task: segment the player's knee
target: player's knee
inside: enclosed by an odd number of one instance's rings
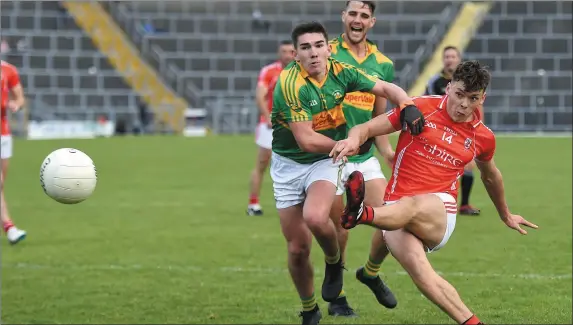
[[[302,241],[292,241],[288,243],[288,248],[289,260],[294,264],[301,264],[308,259],[310,255],[310,251],[311,243],[306,243]]]
[[[264,172],[268,166],[271,158],[271,155],[270,150],[261,148],[259,150],[257,162],[257,169],[262,172]]]
[[[416,286],[424,288],[428,288],[436,284],[436,280],[438,275],[432,267],[425,261],[419,260],[415,254],[412,254],[413,256],[406,257],[413,261],[407,271],[412,279]]]
[[[260,173],[264,173],[266,170],[269,164],[269,159],[260,159],[257,164],[257,169]]]
[[[421,212],[422,212],[422,207],[423,205],[420,197],[404,197],[398,201],[402,204],[400,204],[401,212],[400,210],[401,214],[411,217],[415,217],[416,216]]]
[[[314,232],[321,229],[326,229],[330,221],[330,217],[328,211],[323,211],[323,209],[313,209],[304,214],[304,219],[308,227]]]
[[[254,171],[253,172],[258,174],[259,175],[263,175],[265,172],[267,168],[267,165],[263,164],[262,164],[259,162],[256,167]]]

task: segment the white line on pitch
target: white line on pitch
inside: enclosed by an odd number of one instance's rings
[[[107,265],[89,265],[65,264],[58,266],[52,265],[20,263],[14,264],[3,264],[1,268],[18,269],[25,269],[29,270],[38,269],[77,270],[90,270],[95,271],[100,270],[105,271],[122,270],[126,271],[143,270],[161,270],[185,272],[195,272],[214,271],[225,272],[248,273],[273,274],[286,273],[288,269],[276,268],[236,267],[205,268],[198,266],[179,266],[175,265],[153,266],[147,266],[134,264],[130,265],[117,265],[113,264]],[[442,272],[438,271],[438,273],[446,277],[479,278],[506,278],[527,279],[554,280],[571,279],[573,274],[528,274],[494,273],[460,272]],[[386,275],[409,275],[405,272],[401,271],[383,273]],[[315,269],[315,273],[321,274],[323,270]]]

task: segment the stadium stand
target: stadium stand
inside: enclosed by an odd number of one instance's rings
[[[153,68],[141,57],[140,53],[106,10],[98,2],[74,2],[66,1],[64,5],[68,12],[72,15],[78,24],[92,39],[100,51],[106,55],[115,68],[146,104],[153,109],[154,113],[174,130],[179,130],[182,126],[182,117],[189,104],[181,98],[169,87],[163,81]]]
[[[571,131],[572,117],[571,111],[572,101],[572,23],[571,19],[572,1],[535,1],[510,1],[508,2],[495,2],[491,10],[466,50],[465,59],[477,59],[488,64],[492,70],[492,81],[486,103],[486,120],[492,128],[502,131]]]
[[[0,1],[2,38],[8,39],[12,49],[1,57],[19,69],[30,107],[30,119],[34,120],[53,119],[66,120],[81,119],[93,119],[102,114],[110,118],[117,118],[118,113],[133,115],[136,107],[136,95],[111,65],[103,54],[99,52],[90,39],[58,5],[58,2]],[[18,50],[17,42],[24,45]]]
[[[261,67],[276,58],[276,47],[279,40],[289,38],[293,26],[302,21],[317,20],[325,24],[332,38],[341,32],[340,14],[343,8],[343,2],[311,2],[239,1],[141,2],[132,1],[109,7],[110,11],[141,48],[143,53],[173,87],[192,101],[197,103],[196,95],[205,101],[221,95],[230,98],[252,96],[257,75]],[[426,47],[430,48],[434,38],[427,36],[441,33],[446,29],[450,16],[454,15],[458,5],[448,2],[379,2],[377,10],[378,21],[370,38],[395,62],[398,82],[403,83],[409,82],[399,72],[408,66],[408,77],[416,74],[413,67],[427,51],[418,50]],[[253,28],[253,14],[254,10],[259,10],[264,20],[270,23],[268,31]],[[153,25],[156,31],[145,30],[146,26]]]
[[[327,27],[332,38],[341,32],[340,15],[343,2],[273,1],[109,1],[101,4],[138,50],[137,54],[157,71],[149,70],[147,75],[155,73],[163,90],[152,95],[142,84],[138,77],[130,81],[113,51],[101,44],[112,43],[103,22],[82,20],[80,26],[55,2],[0,1],[2,37],[9,39],[13,51],[2,55],[5,59],[19,67],[29,99],[32,119],[86,119],[103,113],[112,119],[118,114],[129,114],[137,122],[138,95],[151,103],[165,102],[160,95],[170,93],[183,100],[167,101],[174,106],[188,104],[192,107],[208,109],[210,124],[218,131],[237,133],[253,131],[257,113],[253,100],[256,77],[261,67],[276,58],[276,46],[280,40],[289,38],[292,27],[300,21],[319,20]],[[494,78],[486,101],[486,123],[497,131],[571,131],[572,116],[571,29],[571,2],[511,1],[495,3],[464,52],[465,59],[480,59],[491,66]],[[408,89],[416,80],[462,8],[463,3],[444,1],[378,1],[376,25],[370,37],[388,57],[395,62],[397,84]],[[106,40],[92,30],[99,25],[106,30]],[[216,120],[214,112],[225,112],[226,121]],[[28,45],[25,49],[16,50],[18,41]],[[123,46],[114,52],[124,52]]]

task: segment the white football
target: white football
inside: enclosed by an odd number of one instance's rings
[[[45,193],[50,197],[58,202],[65,204],[75,204],[83,201],[92,195],[95,189],[97,181],[97,170],[91,158],[80,150],[69,148],[63,148],[54,151],[45,158],[40,169],[40,183]]]

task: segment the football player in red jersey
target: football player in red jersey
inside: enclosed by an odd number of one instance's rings
[[[482,123],[479,108],[485,100],[485,92],[490,80],[490,73],[478,61],[467,61],[458,65],[444,96],[425,96],[412,99],[423,115],[424,129],[417,137],[403,130],[399,136],[392,176],[386,189],[384,206],[375,208],[364,205],[364,179],[360,172],[353,172],[346,184],[347,205],[341,220],[343,227],[350,229],[359,224],[367,224],[383,230],[386,243],[391,253],[408,273],[421,292],[460,324],[482,324],[462,301],[455,288],[434,271],[425,253],[437,251],[446,244],[453,232],[456,224],[458,179],[464,172],[464,167],[474,159],[480,171],[483,183],[502,220],[506,225],[522,234],[528,234],[520,225],[536,229],[536,225],[526,220],[522,216],[511,213],[506,201],[502,176],[493,159],[496,145],[494,133]],[[347,139],[338,142],[330,155],[336,159],[340,159],[358,152],[360,145],[369,138],[402,129],[399,116],[410,114],[406,110],[394,109],[383,118],[379,117],[351,129]],[[371,289],[377,297],[379,293]]]
[[[272,139],[272,130],[270,116],[272,110],[273,92],[278,78],[284,67],[294,59],[294,47],[291,40],[285,40],[280,43],[278,51],[278,60],[262,68],[259,74],[256,91],[256,103],[260,112],[260,121],[256,130],[255,141],[258,147],[258,151],[256,165],[251,173],[250,184],[250,194],[247,214],[252,216],[257,215],[262,215],[263,211],[259,202],[259,196],[264,173],[269,164],[271,155]]]
[[[12,155],[12,140],[10,128],[7,118],[7,111],[9,108],[12,112],[16,112],[24,105],[25,100],[18,72],[16,67],[4,61],[0,61],[1,66],[0,81],[0,97],[1,101],[0,110],[0,158],[2,171],[0,175],[0,199],[1,219],[3,228],[10,243],[14,245],[26,237],[26,232],[15,227],[9,213],[4,191],[4,181],[6,178],[9,161]]]
[[[451,82],[451,79],[456,67],[460,64],[462,59],[460,51],[456,46],[446,46],[442,53],[443,67],[442,71],[438,74],[432,77],[428,83],[426,90],[425,95],[445,95],[447,84]],[[474,160],[466,166],[460,181],[461,185],[460,187],[461,197],[458,211],[460,215],[471,215],[476,216],[480,214],[480,210],[470,205],[469,201],[474,179],[474,175],[473,171],[476,166]],[[481,117],[483,120],[483,113]]]

